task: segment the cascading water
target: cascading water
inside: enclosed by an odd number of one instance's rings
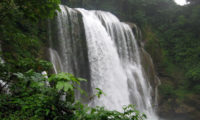
[[[90,11],[83,9],[73,9],[60,5],[61,11],[54,20],[49,22],[50,59],[54,65],[55,72],[69,72],[74,74],[79,77],[82,77],[88,79],[88,83],[83,83],[81,87],[87,92],[90,97],[95,93],[95,88],[100,88],[107,94],[99,99],[98,98],[90,99],[84,99],[83,101],[87,103],[91,106],[103,106],[107,109],[111,110],[115,110],[122,111],[122,105],[135,104],[139,110],[143,112],[148,116],[148,120],[158,120],[152,105],[154,102],[151,95],[153,91],[150,83],[146,78],[143,68],[141,64],[140,53],[138,46],[132,31],[130,27],[126,24],[119,21],[115,16],[108,12],[98,11]],[[83,98],[77,93],[77,99]]]

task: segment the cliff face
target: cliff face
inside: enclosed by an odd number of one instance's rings
[[[151,98],[155,99],[152,101],[156,101],[153,104],[155,110],[158,111],[158,97],[159,99],[158,92],[158,87],[161,83],[160,82],[159,76],[158,78],[157,73],[155,67],[155,66],[152,59],[150,55],[144,48],[145,43],[144,42],[142,38],[142,34],[140,29],[136,24],[129,22],[125,22],[131,27],[134,34],[137,40],[140,52],[141,62],[141,63],[143,67],[143,72],[145,75],[147,80],[151,82],[150,83],[154,92],[153,91],[151,95],[154,96]]]

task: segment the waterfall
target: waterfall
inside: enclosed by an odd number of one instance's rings
[[[138,48],[136,40],[131,29],[127,24],[120,22],[118,18],[109,12],[99,11],[90,11],[80,8],[74,9],[61,5],[61,10],[55,18],[54,20],[49,21],[48,27],[49,31],[50,59],[54,66],[55,73],[62,72],[69,72],[75,74],[76,76],[85,78],[89,81],[80,85],[87,92],[90,97],[96,93],[95,88],[101,88],[106,95],[99,99],[95,97],[93,99],[85,98],[76,91],[76,99],[82,99],[83,103],[87,103],[91,106],[103,106],[107,109],[121,111],[123,105],[135,104],[138,110],[145,113],[149,120],[158,120],[158,119],[154,110],[153,105],[155,101],[152,96],[154,89],[148,80],[142,65],[140,55],[140,49]]]

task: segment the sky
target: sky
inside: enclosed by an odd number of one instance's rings
[[[185,5],[187,3],[186,0],[175,0],[176,3],[180,5]]]

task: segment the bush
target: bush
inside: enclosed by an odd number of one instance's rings
[[[9,84],[10,94],[4,94],[6,93],[0,95],[0,118],[4,120],[27,120],[43,119],[47,120],[51,119],[60,120],[141,120],[147,117],[143,114],[140,114],[132,104],[128,106],[123,108],[124,112],[110,111],[106,110],[102,107],[91,108],[86,105],[84,105],[79,102],[74,102],[74,90],[76,85],[81,83],[79,82],[85,79],[77,78],[71,74],[65,73],[61,73],[56,75],[54,74],[48,78],[40,73],[34,72],[32,69],[24,73],[12,73],[16,77],[11,77],[15,80]],[[65,100],[61,99],[65,95]],[[49,80],[49,85],[48,83]]]

